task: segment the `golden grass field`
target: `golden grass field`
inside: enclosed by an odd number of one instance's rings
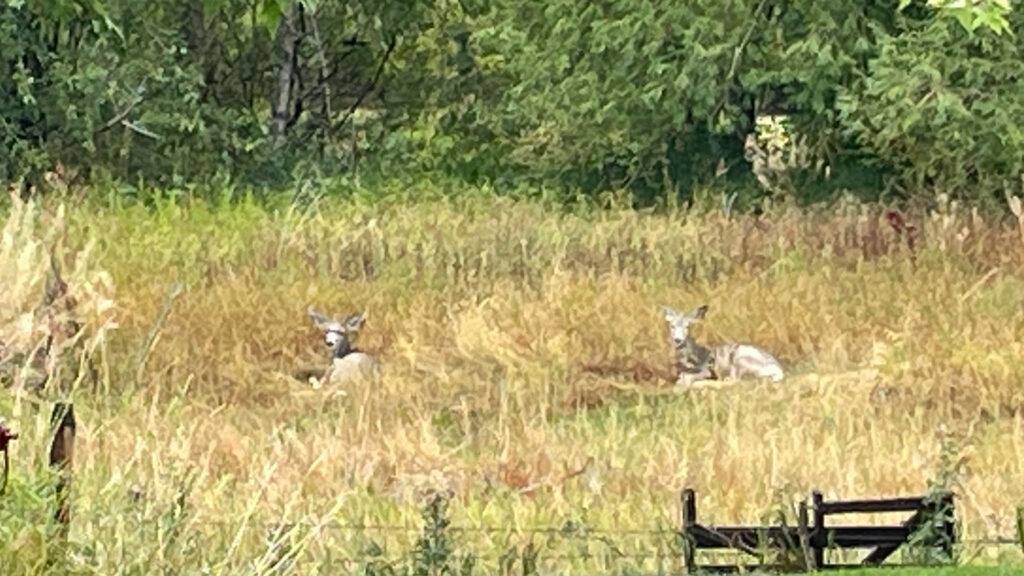
[[[308,208],[263,208],[249,200],[223,206],[187,201],[103,208],[79,201],[9,207],[0,248],[0,272],[9,284],[0,298],[0,337],[10,349],[35,343],[46,327],[25,314],[40,302],[47,267],[46,246],[67,231],[60,258],[89,337],[100,379],[73,383],[71,371],[39,396],[0,389],[0,413],[22,436],[13,444],[11,484],[0,506],[0,562],[5,574],[37,574],[56,549],[46,541],[45,438],[50,402],[66,395],[74,401],[78,423],[70,552],[57,574],[262,574],[273,554],[263,537],[273,521],[298,522],[293,574],[353,572],[372,541],[390,558],[405,553],[417,535],[424,496],[447,490],[458,548],[476,554],[485,574],[497,570],[500,555],[532,542],[550,570],[649,570],[678,565],[678,551],[667,533],[677,523],[679,490],[696,488],[701,521],[751,524],[818,488],[830,499],[921,494],[944,470],[942,445],[954,463],[959,514],[965,539],[1014,534],[1015,507],[1024,501],[1024,222],[980,215],[954,205],[913,216],[919,234],[913,249],[887,224],[881,209],[849,203],[811,210],[779,205],[760,218],[668,209],[645,212],[616,207],[573,211],[499,198],[420,199],[414,190],[394,201],[324,200]],[[659,305],[688,308],[704,301],[711,306],[697,339],[752,341],[775,353],[789,373],[781,384],[745,382],[721,389],[679,390],[651,375],[670,370],[671,348]],[[325,345],[304,314],[308,304],[338,315],[365,309],[369,318],[356,344],[378,355],[385,369],[380,384],[332,392],[289,379],[290,370],[324,361]],[[967,554],[982,561],[1016,555],[1014,546]],[[562,535],[537,528],[585,527]],[[133,486],[144,494],[138,502],[127,496]]]

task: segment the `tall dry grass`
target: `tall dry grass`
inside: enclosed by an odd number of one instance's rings
[[[353,569],[372,543],[396,555],[415,538],[422,497],[439,490],[450,494],[458,542],[494,571],[502,553],[534,542],[547,569],[651,569],[678,561],[669,529],[676,523],[678,490],[694,486],[702,519],[722,523],[757,522],[779,497],[802,498],[814,487],[831,497],[870,497],[923,492],[950,457],[956,464],[959,513],[967,539],[1012,532],[1013,507],[1024,501],[1023,388],[1024,228],[952,205],[914,216],[913,242],[895,230],[881,209],[848,203],[822,209],[777,208],[762,217],[628,209],[556,211],[539,204],[495,198],[454,201],[335,203],[270,210],[245,201],[228,207],[189,202],[115,208],[65,207],[68,258],[91,241],[90,271],[109,274],[112,287],[94,298],[116,314],[94,354],[105,368],[100,383],[77,385],[70,394],[80,418],[70,555],[61,570],[111,574],[145,573],[170,567],[182,573],[261,573],[277,548],[265,541],[267,526],[276,521],[300,522],[292,574]],[[677,391],[658,377],[672,362],[659,304],[687,307],[702,302],[711,306],[698,338],[753,341],[774,352],[791,374],[782,385],[746,383],[722,390]],[[51,548],[46,544],[43,451],[47,412],[29,409],[12,394],[0,401],[20,432],[10,494],[2,498],[0,560],[14,574],[35,574]],[[308,303],[333,312],[369,311],[359,343],[385,364],[382,382],[330,394],[288,379],[292,369],[324,360],[324,347],[303,313]],[[18,246],[38,246],[46,227],[16,209],[6,219]],[[5,249],[0,269],[19,261],[19,250]],[[541,527],[581,526],[591,531],[535,532]],[[38,277],[42,251],[26,257]],[[176,281],[184,288],[176,298],[167,294]],[[38,280],[16,293],[38,293]]]

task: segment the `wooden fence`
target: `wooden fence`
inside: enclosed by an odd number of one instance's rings
[[[939,560],[951,561],[958,536],[955,529],[953,496],[949,492],[936,496],[865,500],[825,501],[820,492],[815,491],[812,496],[813,508],[810,512],[805,500],[800,503],[796,526],[720,526],[702,525],[697,522],[696,499],[693,489],[685,489],[682,495],[682,522],[681,533],[685,568],[689,574],[697,571],[724,572],[758,569],[784,570],[789,569],[816,570],[880,565],[902,546],[913,544],[940,555]],[[866,513],[914,512],[899,525],[826,525],[826,517],[855,513]],[[697,549],[737,550],[759,559],[758,564],[718,565],[697,565],[696,554]],[[871,549],[858,565],[825,563],[825,552],[831,549]]]

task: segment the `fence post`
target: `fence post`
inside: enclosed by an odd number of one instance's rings
[[[0,418],[0,455],[2,455],[2,460],[3,470],[0,476],[0,495],[5,494],[8,481],[10,468],[10,463],[8,450],[10,441],[14,440],[18,438],[18,434],[10,430],[6,425],[3,418]]]
[[[696,523],[696,514],[695,493],[693,489],[687,488],[683,490],[681,499],[682,509],[682,540],[685,570],[687,574],[692,574],[696,573],[695,554],[696,543],[694,538],[693,529]]]
[[[814,525],[811,539],[815,569],[822,569],[825,567],[824,556],[824,549],[827,544],[827,534],[825,528],[825,515],[823,507],[823,495],[815,489],[812,493],[812,501],[814,509]]]
[[[54,518],[59,525],[59,536],[66,539],[69,528],[70,516],[70,506],[69,493],[72,476],[72,468],[73,462],[76,425],[72,403],[59,402],[54,405],[51,417],[51,425],[53,429],[53,435],[49,455],[49,464],[58,474],[56,489],[56,497],[57,507]]]
[[[800,540],[800,545],[807,571],[817,571],[816,559],[812,551],[812,544],[810,535],[808,506],[806,500],[801,500],[799,504],[798,524],[798,528]]]

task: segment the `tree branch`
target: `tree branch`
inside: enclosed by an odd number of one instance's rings
[[[134,98],[128,105],[102,126],[95,131],[94,135],[100,134],[122,123],[134,108],[143,101],[142,94],[145,84],[144,80],[136,90]]]
[[[727,102],[729,98],[729,91],[734,81],[741,58],[746,48],[749,43],[758,23],[758,16],[763,13],[767,0],[760,0],[759,5],[755,8],[754,15],[741,41],[736,47],[734,51],[730,66],[723,84],[722,94],[708,120],[709,123],[713,122]]]
[[[390,57],[397,44],[397,40],[396,36],[392,36],[389,40],[386,50],[371,80],[364,91],[360,94],[355,102],[350,106],[345,115],[339,121],[331,126],[332,131],[338,129],[346,123],[369,94],[375,88]]]

